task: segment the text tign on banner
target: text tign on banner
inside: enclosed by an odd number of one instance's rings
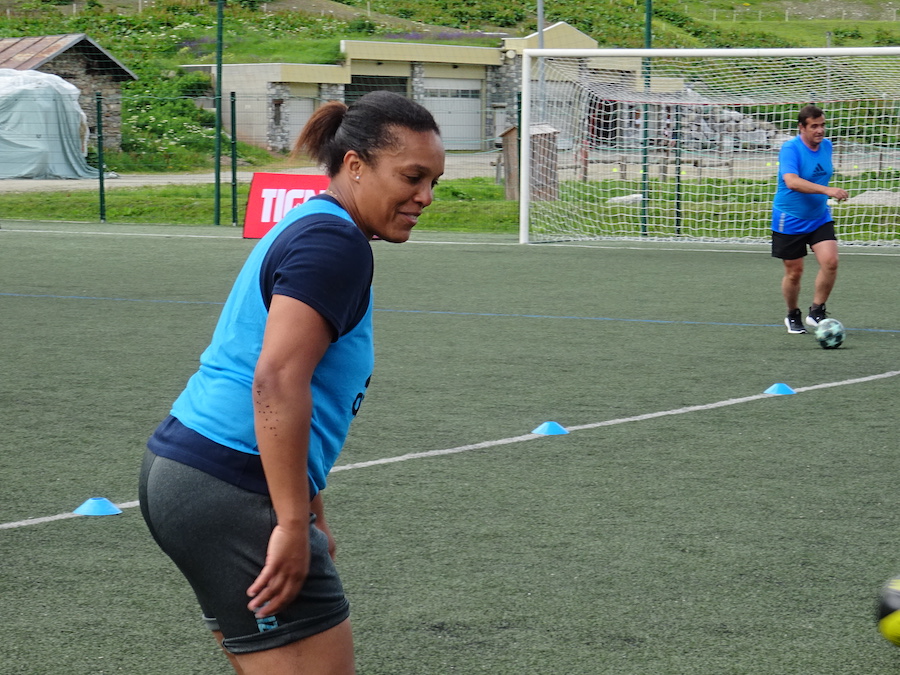
[[[243,238],[257,239],[263,237],[288,211],[312,197],[323,192],[327,189],[330,179],[323,175],[312,175],[265,173],[254,173],[251,183],[244,223]]]

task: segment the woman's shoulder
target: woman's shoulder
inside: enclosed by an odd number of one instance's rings
[[[325,202],[325,209],[319,204],[311,204],[309,209],[296,209],[293,220],[283,228],[273,240],[267,250],[262,263],[263,270],[273,273],[290,269],[329,278],[340,276],[370,278],[374,264],[371,246],[366,236],[337,204],[328,200],[315,199],[310,202]]]
[[[349,245],[363,245],[368,249],[368,241],[366,237],[344,209],[333,200],[326,198],[313,198],[294,210],[285,217],[294,217],[283,229],[277,238],[293,239],[297,238],[305,240],[320,238],[326,240],[343,240]]]

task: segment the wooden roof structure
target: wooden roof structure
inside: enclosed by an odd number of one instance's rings
[[[91,70],[98,74],[106,75],[117,81],[138,80],[137,76],[105,50],[83,33],[30,37],[0,38],[0,67],[19,70],[35,70],[64,53],[74,49],[79,54],[88,60]]]

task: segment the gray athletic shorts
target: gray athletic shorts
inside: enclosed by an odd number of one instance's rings
[[[327,536],[315,526],[315,515],[310,516],[311,568],[301,592],[290,606],[276,616],[259,619],[246,607],[250,599],[245,592],[263,568],[269,537],[277,521],[269,497],[239,488],[194,468],[156,455],[147,450],[140,475],[140,504],[142,513],[153,537],[189,581],[198,599],[208,628],[222,631],[225,646],[231,653],[247,653],[280,647],[332,628],[349,617],[349,605],[335,567],[329,555]]]

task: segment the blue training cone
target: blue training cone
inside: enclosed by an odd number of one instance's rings
[[[795,394],[796,393],[791,387],[786,384],[782,383],[776,383],[764,391],[766,394],[783,395]]]
[[[95,516],[113,515],[122,513],[122,511],[106,498],[100,497],[91,497],[74,510],[74,513],[78,515]]]
[[[540,425],[531,432],[535,434],[546,435],[562,435],[570,433],[567,430],[557,423],[552,421],[548,421]]]

